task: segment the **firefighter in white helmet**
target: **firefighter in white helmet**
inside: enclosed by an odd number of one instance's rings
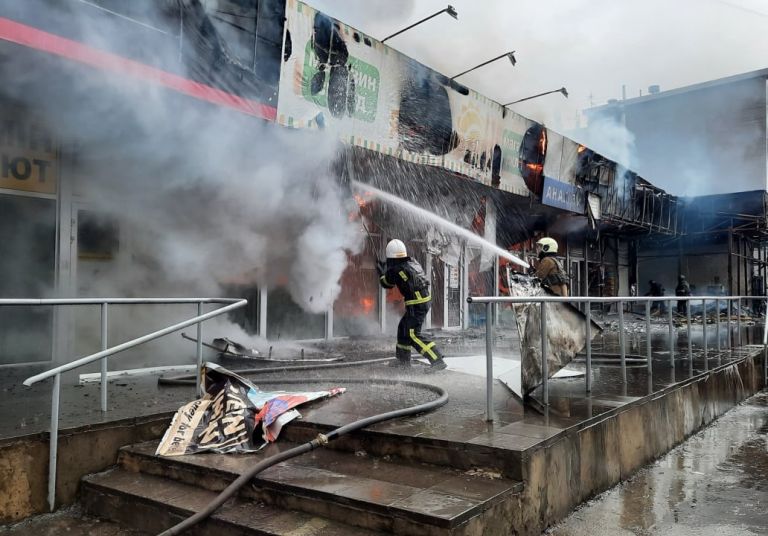
[[[386,263],[378,262],[377,267],[380,277],[380,284],[385,288],[389,289],[396,286],[405,299],[405,312],[398,325],[396,350],[397,366],[410,367],[411,346],[430,361],[431,370],[441,370],[447,368],[442,355],[430,338],[420,332],[431,304],[431,297],[429,289],[429,280],[421,266],[417,261],[409,257],[404,243],[398,239],[393,239],[386,246]]]
[[[568,296],[568,281],[564,270],[560,261],[556,258],[558,247],[557,243],[554,239],[547,237],[539,239],[536,243],[539,250],[539,261],[535,273],[536,277],[540,280],[542,287],[549,290],[555,294],[561,296]]]

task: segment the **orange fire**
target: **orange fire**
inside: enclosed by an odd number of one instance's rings
[[[362,312],[367,315],[372,312],[375,305],[375,300],[369,296],[365,296],[360,299],[360,304],[362,308]]]
[[[528,163],[527,162],[526,167],[533,171],[537,173],[540,173],[543,169],[543,165],[534,163]]]

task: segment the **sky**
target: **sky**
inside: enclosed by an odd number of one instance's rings
[[[623,84],[628,98],[647,93],[648,86],[658,84],[665,90],[768,67],[768,0],[448,0],[458,11],[458,21],[444,14],[386,42],[391,46],[444,74],[451,76],[512,49],[519,63],[513,68],[508,61],[501,60],[462,77],[461,82],[502,104],[535,94],[565,86],[570,94],[568,100],[558,93],[513,106],[514,110],[564,133],[580,125],[579,112],[593,105],[600,105],[612,98],[621,98]],[[310,5],[374,37],[382,38],[446,6],[446,0],[307,0]]]

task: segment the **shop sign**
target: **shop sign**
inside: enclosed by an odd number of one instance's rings
[[[583,190],[576,186],[555,180],[549,177],[545,177],[542,196],[542,204],[581,214],[585,214],[585,198]]]
[[[0,188],[47,194],[55,194],[57,190],[58,164],[57,152],[52,140],[43,130],[35,126],[31,126],[12,120],[8,120],[0,122]]]

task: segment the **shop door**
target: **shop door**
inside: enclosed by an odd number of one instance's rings
[[[55,287],[56,237],[56,201],[52,199],[0,194],[0,228],[2,232],[0,243],[0,298],[49,298]],[[49,306],[0,306],[0,365],[51,361],[53,325],[53,308]]]
[[[445,328],[456,328],[461,327],[461,312],[462,308],[461,297],[461,272],[459,266],[454,266],[449,264],[445,264],[444,283],[444,294],[445,298],[444,307]]]
[[[570,260],[569,279],[569,291],[570,295],[574,296],[578,296],[582,294],[581,277],[581,271],[582,261],[578,260]]]

